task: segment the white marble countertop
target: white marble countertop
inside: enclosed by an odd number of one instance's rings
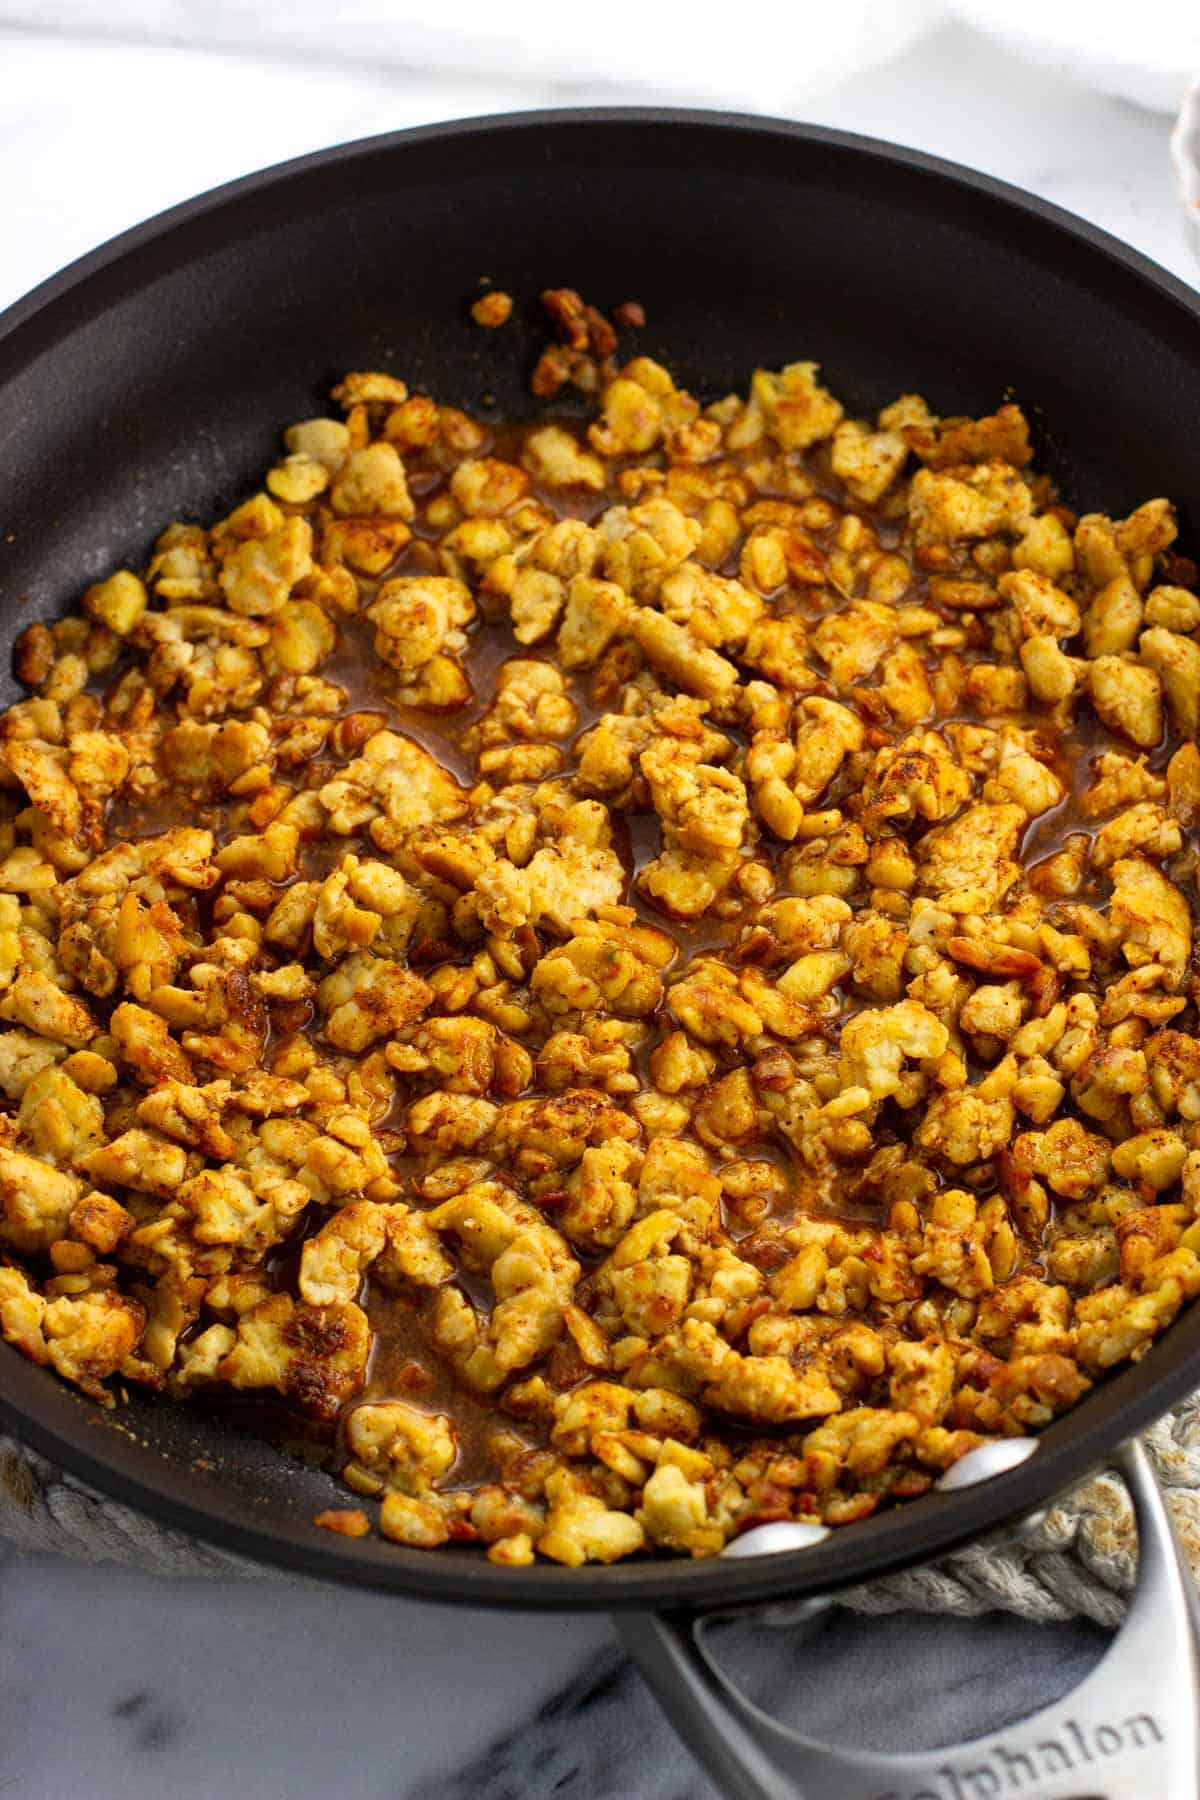
[[[711,1792],[619,1654],[603,1618],[484,1616],[301,1584],[158,1580],[126,1570],[11,1556],[0,1567],[0,1792],[9,1800],[199,1800],[225,1788],[264,1800],[375,1800],[688,1800]],[[438,117],[535,105],[647,99],[646,88],[593,91],[410,76],[349,64],[323,76],[319,106],[307,98],[303,68],[255,56],[235,57],[0,29],[0,156],[7,175],[0,303],[119,228],[216,181],[323,143]],[[806,117],[931,150],[1006,178],[1097,221],[1179,274],[1195,280],[1170,185],[1167,121],[1013,60],[962,28],[949,26],[903,57],[831,89],[806,106]],[[971,1622],[834,1615],[817,1654],[769,1633],[742,1637],[738,1653],[750,1686],[790,1718],[899,1749],[993,1727],[1071,1683],[1102,1643],[1090,1626],[1027,1627],[998,1616]],[[210,77],[221,81],[220,131],[213,133]],[[36,166],[37,182],[13,177]]]

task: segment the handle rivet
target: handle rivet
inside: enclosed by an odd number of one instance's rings
[[[1016,1437],[990,1440],[969,1451],[943,1473],[935,1485],[939,1491],[952,1491],[972,1486],[1000,1475],[1022,1464],[1038,1448],[1038,1440],[1030,1437]]]
[[[727,1558],[745,1557],[799,1550],[820,1543],[830,1535],[830,1528],[818,1524],[784,1520],[772,1522],[749,1529],[728,1543],[720,1555]]]

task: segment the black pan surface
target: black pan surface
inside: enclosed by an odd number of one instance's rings
[[[1200,296],[1107,235],[1006,186],[914,152],[818,128],[684,111],[616,110],[517,115],[418,129],[327,151],[226,186],[135,229],[56,276],[0,318],[0,614],[10,637],[33,619],[56,617],[115,562],[139,562],[166,521],[210,518],[246,495],[276,451],[279,427],[324,408],[329,385],[345,368],[379,366],[482,414],[528,414],[527,374],[541,339],[536,294],[545,285],[574,285],[602,307],[635,298],[650,320],[636,342],[707,399],[745,382],[753,366],[812,356],[851,409],[871,412],[903,391],[923,391],[941,413],[986,411],[1011,392],[1040,425],[1040,462],[1058,477],[1066,498],[1120,514],[1157,493],[1179,502],[1184,550],[1200,535]],[[216,1415],[138,1396],[109,1416],[0,1344],[0,1419],[93,1486],[224,1547],[322,1576],[448,1601],[548,1607],[689,1607],[827,1590],[948,1551],[1057,1493],[1200,1383],[1200,1309],[1192,1309],[1141,1362],[1100,1387],[1050,1430],[1025,1466],[976,1489],[931,1497],[839,1531],[818,1551],[728,1562],[647,1561],[613,1568],[504,1570],[469,1550],[408,1551],[377,1539],[338,1539],[310,1524],[319,1507],[346,1501],[341,1486]],[[482,334],[466,314],[483,276],[521,298],[521,317],[501,334]],[[0,705],[18,696],[6,673]]]

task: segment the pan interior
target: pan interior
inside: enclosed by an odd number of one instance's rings
[[[1039,461],[1072,497],[1119,514],[1160,492],[1180,500],[1181,547],[1195,550],[1200,502],[1200,304],[1181,285],[1041,208],[926,160],[834,134],[698,115],[574,113],[424,130],[305,160],[185,208],[62,276],[0,323],[0,451],[8,489],[0,525],[0,602],[11,636],[35,618],[54,618],[118,562],[138,563],[165,522],[215,517],[245,495],[276,451],[281,425],[326,409],[329,385],[347,368],[389,368],[411,385],[489,417],[528,415],[528,374],[542,341],[537,295],[544,285],[572,285],[603,307],[636,298],[649,316],[638,347],[663,360],[705,401],[745,383],[752,367],[812,357],[850,408],[871,413],[903,391],[923,391],[941,412],[980,413],[1014,396],[1040,428]],[[109,1418],[1,1345],[2,1404],[23,1434],[100,1483],[224,1542],[328,1573],[460,1599],[608,1605],[823,1586],[926,1554],[1081,1474],[1103,1451],[1200,1381],[1200,1313],[1184,1318],[1151,1353],[1053,1427],[1033,1462],[984,1493],[940,1497],[839,1532],[816,1565],[786,1557],[787,1572],[677,1564],[582,1572],[495,1570],[470,1552],[414,1553],[331,1538],[310,1526],[313,1513],[346,1497],[329,1475],[283,1454],[219,1412],[166,1406],[138,1394]],[[481,333],[466,310],[485,279],[518,297],[518,317],[501,334]],[[6,670],[0,706],[19,697]]]

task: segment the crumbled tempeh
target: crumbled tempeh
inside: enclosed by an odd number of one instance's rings
[[[1200,596],[1165,499],[1121,519],[1069,513],[1035,470],[1022,410],[941,419],[911,393],[871,417],[848,417],[812,361],[754,371],[748,394],[704,403],[646,355],[621,362],[615,325],[570,288],[543,294],[556,339],[533,371],[536,396],[577,388],[594,416],[487,425],[377,369],[350,372],[332,394],[340,415],[295,422],[261,488],[214,525],[170,524],[146,563],[85,587],[78,614],[21,633],[14,665],[28,692],[0,726],[0,1332],[23,1353],[111,1405],[122,1385],[264,1396],[304,1418],[389,1540],[415,1547],[474,1541],[498,1564],[609,1562],[651,1549],[705,1558],[766,1519],[846,1522],[912,1496],[984,1438],[1039,1430],[1120,1362],[1137,1359],[1200,1290],[1200,997],[1191,894],[1200,857]],[[324,1510],[315,1523],[352,1538],[375,1528],[361,1506]],[[493,289],[467,302],[478,325],[504,325],[514,301]]]

